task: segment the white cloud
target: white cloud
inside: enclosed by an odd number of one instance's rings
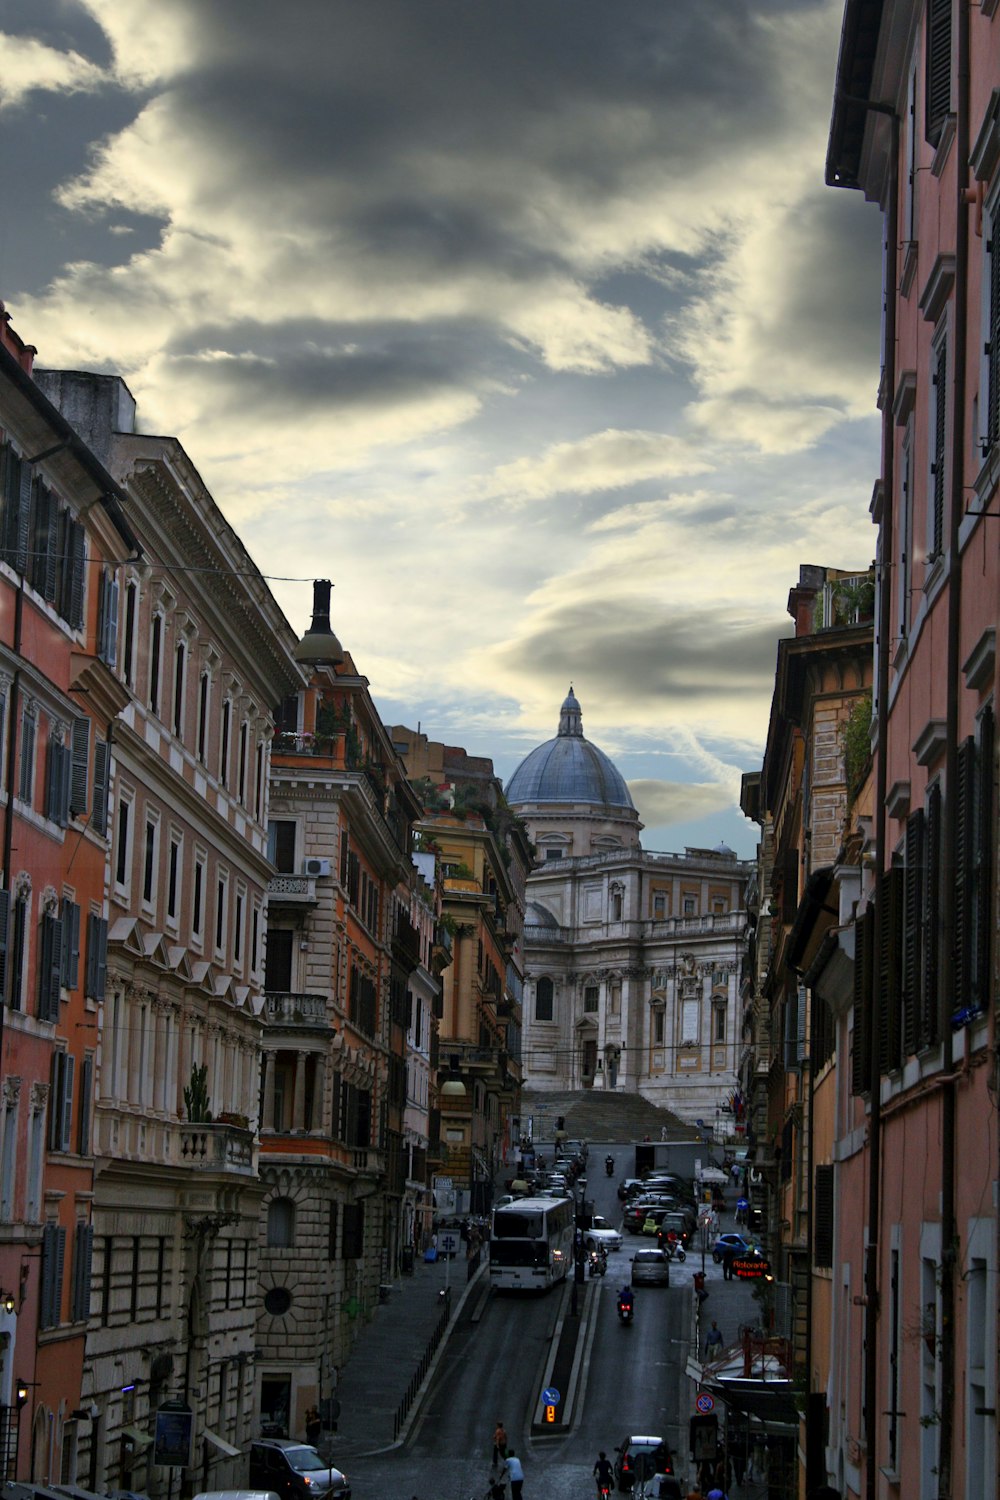
[[[101,87],[108,79],[104,71],[74,51],[63,52],[48,46],[33,38],[0,33],[0,110],[13,108],[24,103],[30,95],[37,92],[62,94],[93,91]]]
[[[554,444],[538,457],[524,457],[498,468],[484,486],[487,494],[522,502],[542,500],[561,493],[587,494],[602,490],[617,490],[646,480],[709,472],[713,465],[706,459],[704,447],[665,433],[608,429],[577,441]]]

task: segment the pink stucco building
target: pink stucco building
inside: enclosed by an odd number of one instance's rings
[[[884,426],[881,473],[872,504],[879,537],[872,822],[855,929],[855,995],[839,1029],[832,1359],[828,1377],[827,1472],[845,1496],[974,1499],[997,1492],[997,854],[995,717],[1000,525],[1000,17],[997,0],[847,0],[826,168],[830,185],[861,189],[885,218],[885,306],[880,404]]]

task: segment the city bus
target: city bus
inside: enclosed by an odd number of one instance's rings
[[[570,1199],[536,1198],[528,1197],[500,1207],[494,1211],[490,1245],[490,1276],[493,1287],[516,1290],[542,1290],[565,1278],[573,1268],[574,1206]]]

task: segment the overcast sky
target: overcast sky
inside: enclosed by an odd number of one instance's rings
[[[652,849],[725,841],[748,855],[756,836],[737,808],[740,772],[759,768],[788,590],[803,562],[864,569],[875,547],[867,509],[878,464],[879,217],[858,195],[826,189],[822,172],[844,0],[141,0],[3,0],[0,45],[0,296],[41,364],[120,372],[138,399],[143,429],[177,434],[300,632],[308,625],[313,575],[334,579],[333,625],[370,681],[383,717],[491,757],[505,780],[526,751],[553,734],[570,680],[582,704],[585,733],[613,757],[630,784]]]

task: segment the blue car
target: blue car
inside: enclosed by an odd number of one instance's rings
[[[737,1256],[744,1256],[757,1257],[759,1253],[755,1245],[741,1234],[733,1232],[720,1235],[717,1239],[712,1249],[712,1256],[715,1263],[720,1263],[727,1252],[732,1252]]]

